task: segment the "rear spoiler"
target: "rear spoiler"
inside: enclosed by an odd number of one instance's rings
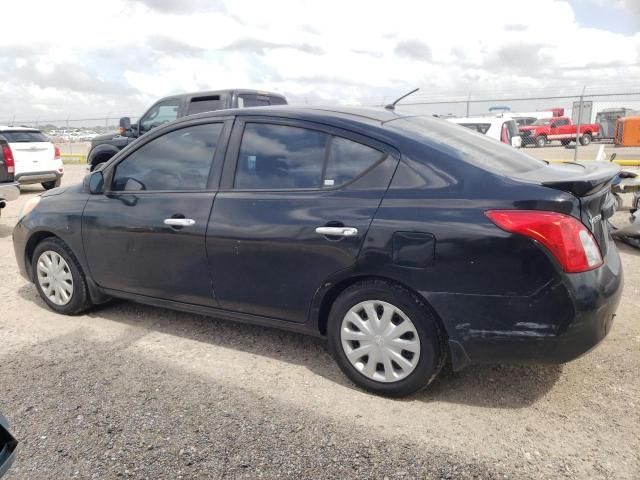
[[[614,164],[597,162],[575,163],[570,162],[559,164],[551,164],[545,167],[517,175],[516,176],[519,180],[538,182],[545,186],[571,193],[579,197],[587,196],[600,190],[611,183],[620,171],[620,167]]]

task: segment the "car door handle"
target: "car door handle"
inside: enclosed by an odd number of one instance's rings
[[[195,220],[186,218],[168,218],[163,220],[165,225],[182,227],[195,225]]]
[[[324,226],[322,227],[317,227],[314,231],[318,234],[326,236],[333,236],[352,237],[358,235],[358,229],[353,227],[334,227]]]

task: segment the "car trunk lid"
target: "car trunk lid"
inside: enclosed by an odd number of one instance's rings
[[[55,169],[55,156],[53,143],[48,142],[22,142],[18,143],[11,143],[9,144],[14,156],[16,170],[16,174],[29,172],[46,171]]]
[[[577,163],[549,164],[545,167],[518,174],[517,178],[524,181],[542,184],[547,187],[567,192],[576,196],[580,202],[580,219],[583,223],[592,233],[599,245],[603,256],[606,254],[609,234],[605,221],[615,213],[615,200],[611,192],[611,183],[620,170],[619,166],[610,163],[590,162],[585,164]]]

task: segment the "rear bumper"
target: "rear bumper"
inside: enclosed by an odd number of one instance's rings
[[[26,249],[29,232],[20,219],[14,228],[12,235],[13,244],[16,260],[21,276],[31,283],[32,280],[31,273],[28,268],[26,257]]]
[[[56,170],[51,171],[29,172],[22,173],[15,176],[16,181],[20,184],[31,184],[47,182],[51,181],[55,181],[62,177],[64,174]]]
[[[588,352],[600,343],[609,332],[622,294],[623,276],[621,262],[615,245],[611,241],[604,265],[595,270],[576,274],[563,274],[561,278],[550,282],[530,296],[520,297],[439,294],[425,296],[443,320],[449,336],[454,369],[458,370],[470,364],[479,363],[537,363],[556,364],[568,362]]]
[[[9,183],[4,183],[0,184],[0,200],[11,201],[18,199],[20,195],[19,183],[15,182],[11,182]]]

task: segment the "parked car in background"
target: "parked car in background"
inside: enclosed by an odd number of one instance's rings
[[[533,123],[538,119],[535,117],[521,117],[515,116],[514,115],[513,120],[515,120],[518,125],[518,127],[531,125]]]
[[[286,105],[287,101],[285,97],[277,93],[253,90],[236,89],[182,94],[163,98],[150,107],[140,118],[136,124],[131,124],[129,117],[121,118],[119,134],[107,134],[95,136],[91,141],[91,149],[87,158],[89,169],[93,170],[99,164],[105,162],[134,140],[155,128],[159,126],[182,117],[210,111],[231,108],[240,108],[279,105]]]
[[[560,141],[563,146],[568,145],[578,137],[581,145],[585,146],[590,144],[593,139],[599,136],[599,125],[595,124],[583,124],[579,126],[574,125],[570,118],[566,117],[552,117],[538,120],[529,126],[524,126],[520,128],[520,132],[523,146],[534,145],[537,147],[543,147],[553,141]]]
[[[15,164],[12,152],[7,141],[4,138],[0,137],[0,214],[1,214],[2,209],[6,207],[6,202],[16,200],[20,194],[19,185],[15,180]]]
[[[608,334],[622,292],[621,260],[604,224],[613,211],[609,204],[610,185],[619,168],[611,164],[550,165],[494,140],[438,118],[400,115],[385,109],[268,107],[219,111],[184,118],[158,128],[127,147],[102,168],[87,175],[83,184],[30,199],[12,234],[18,267],[53,311],[74,315],[112,297],[328,337],[330,351],[342,369],[357,385],[377,393],[396,396],[409,394],[432,382],[448,359],[456,370],[478,362],[566,362],[590,350]]]
[[[458,118],[450,118],[446,120],[465,127],[485,135],[489,137],[517,148],[521,148],[521,141],[518,126],[515,120],[511,118],[509,114],[502,114],[495,116],[468,117]]]
[[[15,174],[15,180],[21,185],[40,183],[47,191],[60,185],[64,170],[59,148],[49,140],[47,136],[37,129],[22,127],[12,127],[0,126],[0,139],[4,139],[9,146],[4,155],[11,155],[14,164]]]

